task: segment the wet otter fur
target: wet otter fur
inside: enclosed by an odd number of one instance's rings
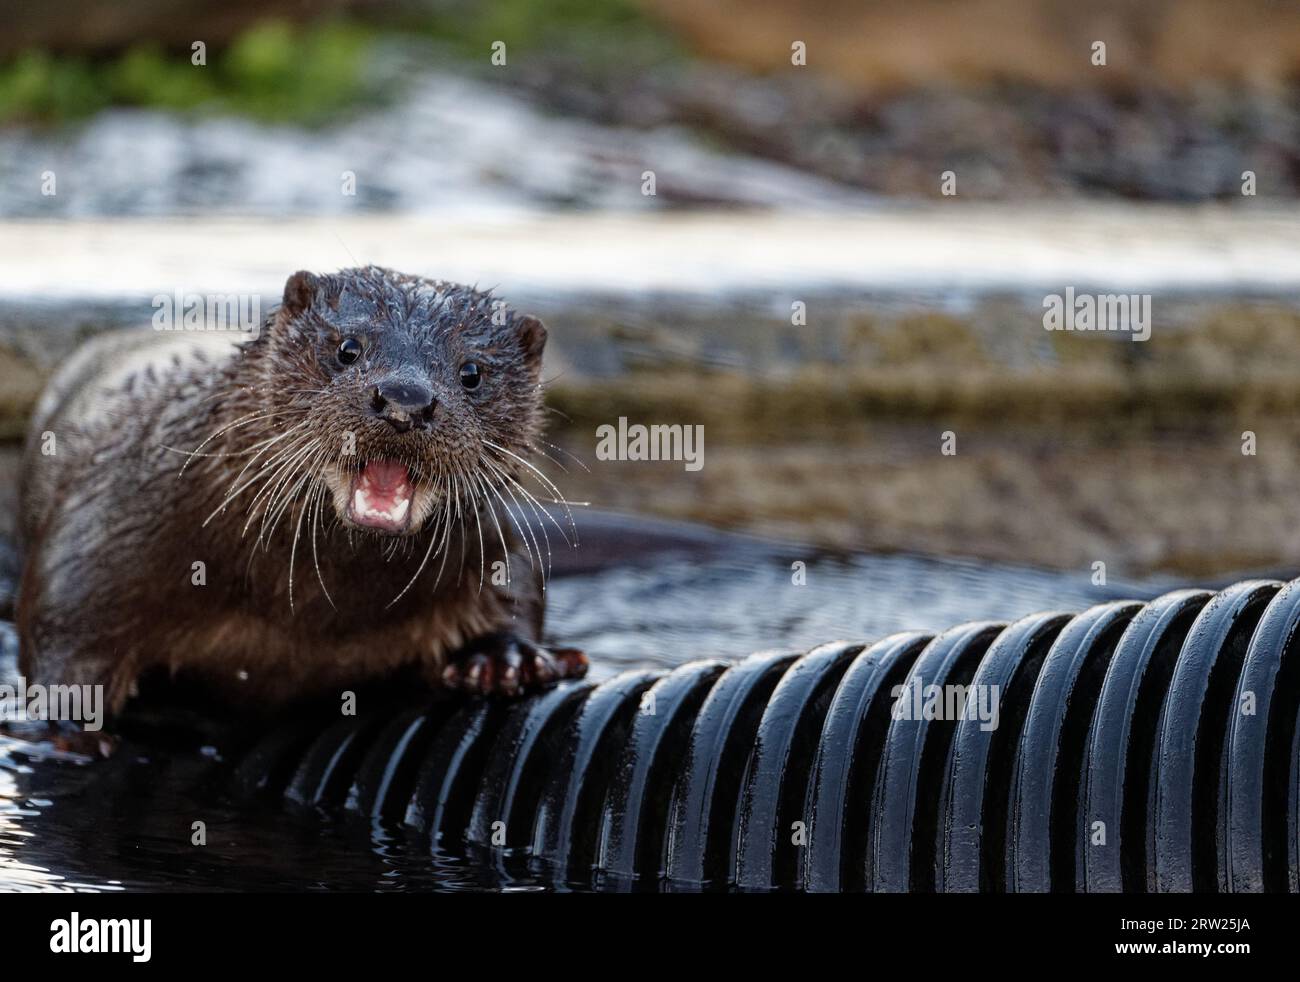
[[[32,683],[105,684],[109,707],[119,711],[143,673],[161,670],[194,679],[242,706],[270,707],[412,669],[432,685],[509,696],[586,672],[581,652],[540,648],[549,541],[569,528],[541,506],[562,496],[531,461],[542,426],[541,368],[546,328],[478,290],[370,266],[327,275],[296,272],[256,336],[144,330],[101,335],[78,350],[54,377],[38,403],[25,448],[20,494],[25,563],[17,608],[22,670]]]

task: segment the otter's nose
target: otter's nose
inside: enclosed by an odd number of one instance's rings
[[[426,384],[406,380],[400,381],[385,381],[376,386],[372,394],[372,403],[375,411],[400,432],[405,432],[412,427],[423,428],[431,421],[435,404],[433,392]]]

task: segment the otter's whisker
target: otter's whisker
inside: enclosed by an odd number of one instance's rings
[[[254,452],[258,447],[283,437],[287,433],[281,433],[244,450],[225,452],[202,452],[200,448],[219,436],[234,429],[252,425],[270,419],[292,414],[287,412],[256,414],[251,417],[245,417],[245,422],[237,426],[233,424],[227,426],[208,437],[193,450],[188,450],[161,444],[156,445],[158,449],[192,458],[241,456]],[[183,476],[189,462],[178,471],[177,478]]]
[[[268,548],[270,540],[282,516],[308,487],[318,471],[324,453],[322,449],[312,457],[300,459],[296,465],[293,473],[276,500],[268,503],[266,513],[270,518],[269,528],[264,517],[263,528],[258,540],[264,549]],[[311,441],[313,446],[319,441]]]
[[[202,526],[206,527],[217,515],[225,511],[234,500],[247,489],[266,481],[274,474],[268,468],[278,468],[279,462],[283,460],[285,455],[293,453],[299,444],[285,448],[270,457],[254,475],[236,488],[234,483],[238,483],[244,472],[243,470],[232,485],[225,493],[215,509],[204,519]],[[245,470],[257,461],[255,457],[245,465]]]
[[[460,498],[461,492],[460,477],[452,473],[448,478],[454,488],[453,501],[457,526],[457,536],[460,546],[459,571],[456,585],[459,586],[463,582],[466,553],[466,545],[464,531],[464,524]]]
[[[197,445],[193,451],[177,451],[182,453],[197,454],[205,446],[213,440],[231,430],[257,422],[290,414],[286,412],[261,412],[249,414],[220,428]],[[188,465],[188,461],[178,474],[178,479],[183,473]]]
[[[323,500],[326,489],[324,483],[318,483],[312,499],[313,503],[313,510],[311,522],[311,537],[313,561],[317,578],[325,598],[332,608],[337,610],[323,578],[320,567],[317,546],[317,534]]]
[[[451,529],[451,519],[450,502],[447,498],[450,492],[449,479],[444,479],[442,500],[444,505],[441,519],[443,526],[443,538],[438,550],[442,553],[442,559],[434,583],[435,590],[441,581],[450,549],[446,548],[449,542]]]
[[[387,604],[385,609],[391,608],[395,604],[409,591],[424,570],[438,537],[437,537],[436,528],[430,532],[429,544],[421,561],[415,573],[399,593]]]
[[[513,488],[525,497],[537,518],[547,542],[548,550],[548,567],[551,559],[549,537],[546,531],[544,517],[552,523],[570,548],[577,547],[577,530],[570,511],[569,516],[569,525],[574,534],[571,540],[565,529],[554,515],[544,507],[541,501],[530,491],[507,469],[485,458],[484,463],[493,470],[506,485]],[[561,504],[567,508],[570,503],[566,500],[551,500],[555,504]]]
[[[527,531],[536,546],[537,541],[532,522],[527,520],[527,516],[511,485],[519,486],[517,482],[495,465],[490,462],[485,461],[488,465],[502,480],[502,486],[515,504],[527,522]],[[544,578],[549,575],[552,563],[551,545],[547,531],[537,507],[532,500],[525,498],[537,519],[546,547],[546,561],[544,573]],[[541,550],[538,545],[539,560]]]
[[[467,536],[468,511],[467,504],[462,498],[468,496],[468,490],[463,486],[462,477],[458,475],[456,479],[456,505],[458,528],[458,534],[461,546],[461,557],[460,561],[462,578],[468,549]]]
[[[298,512],[291,544],[289,562],[288,593],[290,612],[294,612],[294,601],[293,597],[296,551],[301,529],[303,518],[307,510],[308,503],[305,497]],[[309,478],[303,477],[304,482]]]
[[[539,438],[535,438],[537,443],[563,454],[569,458],[586,472],[591,473],[590,469],[582,459],[566,449]],[[550,460],[564,472],[568,473],[567,468],[555,457],[543,450],[533,447],[535,451]]]
[[[570,540],[564,528],[552,514],[544,508],[536,496],[525,487],[512,475],[489,461],[485,461],[501,479],[524,496],[537,516],[545,535],[545,526],[543,522],[543,516],[550,520],[569,547],[573,548],[576,544]]]
[[[563,504],[568,520],[576,535],[576,526],[567,502],[559,488],[534,465],[526,459],[499,445],[485,439],[483,444],[501,453],[505,454],[528,469],[543,486]]]
[[[541,562],[542,553],[541,546],[538,542],[533,524],[523,506],[508,483],[503,483],[499,486],[510,497],[522,520],[523,529],[531,539],[537,551],[538,561]],[[546,541],[546,561],[544,573],[549,570],[551,555],[549,539],[546,535],[545,527],[543,525],[541,529]]]
[[[531,534],[531,526],[525,521],[515,517],[513,512],[498,489],[490,483],[485,483],[490,492],[496,495],[509,519],[516,529],[522,530],[527,529]],[[535,555],[529,535],[525,535],[521,537],[529,559],[530,565],[534,570],[538,570],[540,563],[540,553]]]
[[[214,511],[207,516],[202,525],[206,526],[216,515],[225,510],[236,497],[249,487],[269,478],[268,469],[275,466],[277,461],[283,460],[287,455],[292,454],[302,443],[296,443],[286,448],[282,448],[265,461],[260,470],[242,486],[236,487],[250,467],[257,462],[257,458],[269,448],[265,448],[244,465]],[[283,435],[288,436],[293,430]]]
[[[481,503],[470,495],[470,503],[473,507],[473,513],[476,525],[479,550],[480,572],[478,591],[481,595],[484,582],[486,560],[481,518]]]
[[[245,535],[260,513],[262,517],[262,525],[256,543],[263,543],[267,527],[267,521],[271,508],[278,499],[279,491],[285,481],[295,473],[299,464],[314,448],[314,440],[308,438],[305,442],[295,445],[282,459],[272,472],[263,477],[263,487],[250,502],[247,508],[248,519],[242,530]],[[256,510],[260,502],[262,506],[260,512]]]
[[[297,473],[301,464],[316,449],[318,442],[314,437],[308,435],[266,461],[259,472],[263,482],[263,486],[249,503],[246,510],[250,513],[250,522],[258,514],[267,515],[279,499],[281,490],[287,481],[291,480]],[[264,507],[259,511],[255,510],[260,503]]]
[[[505,537],[493,503],[488,495],[485,483],[481,475],[475,474],[473,478],[483,495],[482,500],[487,506],[490,515],[496,528],[501,546],[505,567],[507,582],[511,582],[510,550],[507,545]]]
[[[306,426],[306,421],[302,421],[276,436],[263,441],[256,445],[257,453],[243,466],[230,483],[229,487],[233,488],[253,466],[264,453],[277,443],[284,439],[296,436],[299,430]],[[288,448],[282,448],[267,459],[267,464],[275,459]]]

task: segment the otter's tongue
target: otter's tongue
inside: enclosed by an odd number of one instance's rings
[[[386,460],[373,460],[366,463],[356,478],[349,507],[351,517],[357,524],[389,531],[401,531],[406,527],[409,517],[409,508],[413,490],[407,468],[398,462]]]

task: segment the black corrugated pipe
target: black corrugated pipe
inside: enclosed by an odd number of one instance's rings
[[[1294,650],[1300,607],[1299,581],[1239,583],[1217,594],[1186,589],[1143,603],[1111,602],[1077,614],[1039,613],[1010,624],[968,623],[939,634],[897,634],[871,644],[835,642],[807,652],[759,653],[736,664],[694,661],[669,672],[631,671],[603,683],[570,683],[516,703],[442,703],[385,719],[347,717],[326,729],[284,728],[263,739],[237,766],[237,786],[309,811],[338,809],[400,824],[426,848],[465,855],[506,877],[519,870],[563,884],[600,889],[872,891],[1296,892],[1300,883],[1300,657]]]

